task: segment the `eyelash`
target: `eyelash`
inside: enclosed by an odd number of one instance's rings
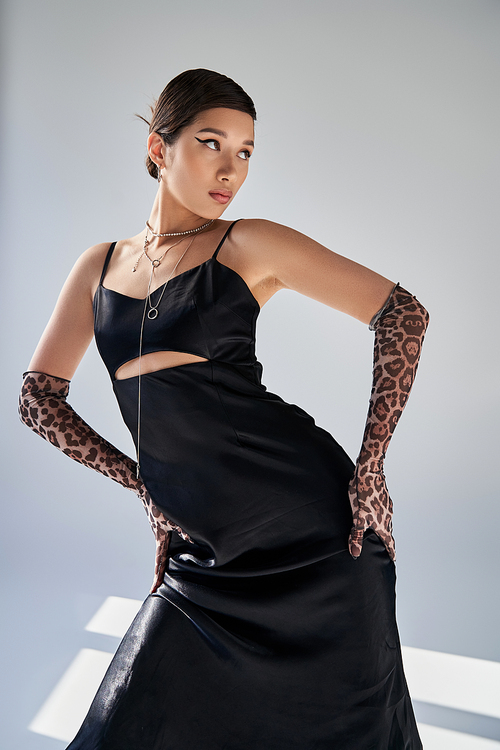
[[[217,144],[218,148],[219,149],[210,149],[213,150],[220,150],[220,142],[215,139],[207,139],[203,140],[198,138],[195,136],[196,140],[200,143],[204,144],[213,143]],[[247,150],[243,150],[238,153],[245,153],[247,157],[243,160],[249,160],[251,156],[251,152]]]

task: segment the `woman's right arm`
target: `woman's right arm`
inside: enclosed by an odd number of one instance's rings
[[[135,475],[135,462],[102,438],[67,403],[70,381],[92,338],[93,328],[92,290],[96,285],[108,245],[100,245],[90,249],[79,258],[64,285],[53,313],[36,349],[24,378],[19,401],[19,410],[21,421],[36,433],[73,459],[117,481],[124,486],[139,493],[143,484]]]
[[[135,492],[142,500],[155,536],[157,548],[153,591],[161,584],[172,529],[176,531],[184,538],[190,539],[180,528],[166,519],[152,501],[142,481],[137,475],[135,462],[99,435],[77,414],[67,402],[70,381],[93,336],[93,315],[92,298],[99,279],[108,244],[95,246],[82,255],[73,268],[62,290],[54,311],[36,349],[24,378],[19,401],[19,410],[21,421],[72,459],[93,469]]]
[[[54,311],[36,348],[28,368],[31,371],[47,373],[69,381],[73,376],[93,336],[93,295],[97,286],[108,248],[110,243],[102,243],[89,249],[77,260],[64,285],[57,301]]]

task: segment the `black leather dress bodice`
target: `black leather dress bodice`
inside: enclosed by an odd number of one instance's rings
[[[158,315],[153,321],[145,316],[142,355],[163,350],[185,352],[223,363],[260,368],[255,357],[255,326],[260,307],[240,274],[216,260],[218,253],[234,222],[233,222],[219,244],[212,257],[203,263],[174,277],[168,282],[158,309]],[[94,299],[95,336],[98,349],[113,380],[120,365],[139,357],[140,332],[145,300],[133,298],[103,286],[103,282],[116,242],[110,247]],[[162,293],[163,285],[151,294],[152,306],[158,301]]]

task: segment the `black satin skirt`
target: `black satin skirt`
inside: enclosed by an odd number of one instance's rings
[[[261,386],[258,371],[203,361],[142,376],[141,474],[156,504],[194,540],[192,544],[173,534],[167,573],[159,592],[147,598],[116,653],[80,731],[67,750],[422,750],[403,672],[395,615],[395,570],[381,541],[372,531],[366,533],[361,557],[353,561],[346,547],[352,520],[346,489],[354,466],[342,448],[301,409],[287,403]],[[133,435],[137,435],[137,380],[133,378],[113,383],[122,413]]]

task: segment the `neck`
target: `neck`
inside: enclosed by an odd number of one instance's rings
[[[195,228],[206,223],[207,219],[191,212],[183,207],[180,207],[164,189],[160,186],[154,201],[150,215],[148,219],[149,224],[155,232],[160,233],[180,232]]]

